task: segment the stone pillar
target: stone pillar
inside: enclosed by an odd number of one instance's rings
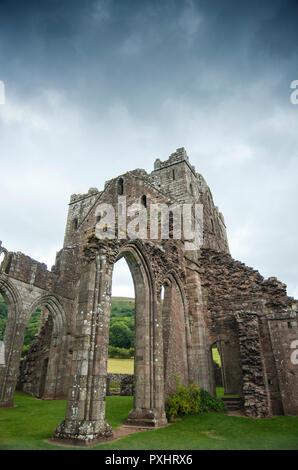
[[[240,312],[235,315],[238,325],[239,338],[242,370],[243,374],[243,388],[244,410],[246,415],[250,417],[256,417],[260,418],[270,416],[269,398],[266,373],[264,365],[259,327],[258,315],[247,312]]]
[[[6,327],[5,338],[5,365],[0,368],[0,407],[14,407],[14,396],[19,372],[20,362],[23,344],[26,325],[24,322],[17,322],[14,326],[12,321],[8,319]]]
[[[53,438],[76,444],[85,445],[112,435],[111,427],[105,420],[105,405],[109,333],[110,319],[112,270],[106,259],[106,255],[96,255],[95,260],[86,265],[82,269],[79,289],[76,322],[76,334],[73,354],[69,393],[65,420],[57,428]]]
[[[225,395],[242,395],[242,371],[240,365],[240,355],[239,346],[233,341],[231,332],[231,339],[227,341],[220,341],[220,354],[221,360],[223,381],[224,391]]]
[[[53,335],[52,337],[49,355],[49,360],[47,370],[45,387],[43,396],[40,398],[49,399],[63,399],[67,398],[68,388],[67,362],[71,360],[71,357],[69,353],[69,342],[70,336],[66,334],[62,335]]]
[[[172,281],[167,281],[165,288],[165,293],[163,313],[163,343],[164,347],[165,391],[166,397],[176,392],[176,383],[175,376],[179,377],[181,384],[189,384],[188,367],[187,328],[184,307],[179,289],[176,282],[173,278]]]
[[[134,406],[133,410],[129,413],[127,424],[132,425],[142,425],[155,427],[165,425],[167,422],[165,414],[164,376],[162,329],[162,313],[160,295],[157,299],[150,295],[149,286],[144,283],[145,275],[141,266],[130,259],[130,266],[132,270],[136,288],[135,339],[135,383]]]
[[[164,380],[164,365],[163,342],[162,317],[161,290],[159,293],[154,303],[153,340],[153,351],[152,358],[153,362],[152,393],[152,402],[153,412],[155,416],[155,420],[154,422],[155,426],[167,425],[167,421],[165,413],[165,403]]]
[[[192,333],[191,331],[193,354],[193,359],[191,381],[198,383],[200,388],[209,392],[212,393],[212,381],[211,377],[212,373],[209,368],[210,362],[209,352],[207,347],[206,334],[206,330],[203,309],[201,284],[200,283],[199,275],[196,271],[191,271],[187,278],[186,282],[188,301],[192,324]]]

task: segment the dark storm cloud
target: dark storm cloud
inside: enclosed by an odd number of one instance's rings
[[[102,187],[105,180],[129,169],[142,167],[151,172],[154,157],[166,158],[176,147],[185,146],[198,171],[205,176],[226,219],[232,255],[257,268],[266,276],[274,274],[289,284],[291,293],[298,293],[297,217],[298,188],[295,180],[298,169],[298,107],[290,103],[290,83],[298,78],[297,1],[285,0],[256,1],[208,0],[52,0],[19,2],[2,0],[0,4],[0,78],[6,85],[6,105],[0,108],[0,148],[1,170],[5,177],[0,186],[2,223],[0,236],[13,250],[20,249],[51,264],[63,237],[66,207],[70,192],[85,192],[91,186]],[[13,230],[17,219],[22,225],[22,235]]]

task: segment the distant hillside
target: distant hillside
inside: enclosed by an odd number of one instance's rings
[[[126,317],[134,317],[135,313],[135,299],[131,298],[121,297],[112,297],[111,302],[111,318],[119,317],[117,318]]]

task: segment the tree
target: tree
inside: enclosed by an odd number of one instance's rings
[[[133,335],[131,331],[125,323],[121,321],[117,321],[111,325],[110,332],[110,345],[113,346],[123,348],[129,348],[133,346]]]

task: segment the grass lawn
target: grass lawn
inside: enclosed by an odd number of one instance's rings
[[[146,431],[127,436],[116,441],[97,445],[91,449],[106,449],[113,450],[120,449],[128,450],[149,449],[167,450],[218,449],[277,449],[298,449],[298,417],[278,417],[270,419],[254,419],[228,416],[224,414],[212,413],[208,414],[189,416],[167,427],[152,431]],[[22,392],[17,392],[15,398],[16,408],[8,409],[0,409],[0,449],[69,449],[44,442],[44,440],[52,436],[56,426],[64,419],[66,402],[64,400],[48,401],[38,400]],[[132,397],[110,396],[107,400],[107,419],[114,429],[125,420],[132,406]]]
[[[230,394],[231,395],[225,395],[224,392],[224,387],[216,387],[216,397],[221,398],[221,397],[232,398],[237,398],[240,396],[235,394],[234,395]]]
[[[134,359],[123,359],[109,358],[108,361],[108,368],[107,366],[108,373],[117,373],[130,374],[134,374]]]

